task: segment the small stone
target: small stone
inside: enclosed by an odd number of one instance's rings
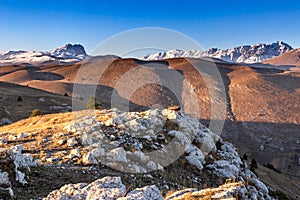
[[[78,148],[74,149],[73,148],[70,152],[70,156],[79,157],[80,157],[80,149]]]
[[[12,122],[10,119],[6,118],[1,118],[0,121],[0,126],[8,124],[11,124]]]
[[[113,120],[111,119],[109,119],[105,121],[104,124],[106,126],[112,126],[113,124]]]
[[[152,139],[150,135],[146,135],[141,138],[143,138],[149,141],[152,141]]]
[[[82,159],[82,163],[86,165],[93,164],[97,164],[98,162],[97,161],[91,153],[90,152],[88,153],[84,155],[83,155]]]
[[[19,144],[21,145],[17,145],[10,148],[13,152],[17,153],[21,153],[23,150],[23,145]]]
[[[9,185],[10,185],[9,174],[6,172],[0,172],[0,184]]]
[[[7,139],[3,138],[1,139],[0,140],[0,145],[3,145],[7,143]]]
[[[264,145],[260,145],[259,149],[260,151],[264,151],[265,148]]]
[[[60,145],[61,145],[65,144],[67,141],[65,139],[61,139],[56,142]]]
[[[146,165],[149,169],[153,170],[157,170],[157,166],[155,162],[151,161],[149,161]]]
[[[28,136],[28,134],[24,133],[20,133],[18,137],[18,139],[21,139],[29,137]]]
[[[121,198],[119,199],[126,200],[131,200],[135,199],[146,200],[151,199],[159,200],[163,200],[163,198],[161,194],[160,195],[160,190],[156,187],[158,186],[152,185],[154,186],[146,186],[142,188],[137,188],[127,194],[126,197]]]
[[[150,174],[144,174],[144,177],[149,178],[153,179],[152,178],[154,177]]]
[[[13,141],[17,140],[17,137],[13,135],[9,135],[8,140]]]
[[[43,138],[42,141],[44,143],[45,143],[49,140],[47,138]]]
[[[67,141],[67,145],[70,147],[72,147],[78,144],[77,140],[74,138],[69,139]]]
[[[110,140],[115,140],[116,137],[114,135],[110,135]]]
[[[45,102],[45,99],[41,97],[41,98],[38,99],[39,102]]]
[[[84,133],[81,138],[81,144],[84,145],[89,145],[93,143],[93,139],[89,134],[85,133]]]
[[[46,162],[51,163],[58,161],[58,158],[49,157],[51,158],[46,158]]]

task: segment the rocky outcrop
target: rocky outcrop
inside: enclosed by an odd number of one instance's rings
[[[160,200],[162,199],[160,192],[156,186],[148,186],[141,188],[137,188],[126,194],[126,186],[122,182],[120,177],[112,177],[108,176],[97,180],[89,184],[86,183],[70,184],[64,186],[59,189],[52,192],[46,197],[45,196],[44,200],[67,200],[65,199],[72,200],[94,200],[98,199],[113,200]]]
[[[72,122],[65,127],[65,130],[80,137],[79,141],[84,147],[80,150],[83,155],[82,162],[85,164],[103,164],[121,171],[133,173],[145,173],[163,169],[184,154],[187,162],[191,165],[195,166],[199,171],[206,170],[220,178],[238,180],[242,185],[236,189],[243,199],[253,199],[254,194],[258,197],[264,199],[270,199],[267,188],[257,177],[254,173],[249,170],[246,163],[242,161],[235,148],[231,143],[225,142],[218,136],[205,127],[196,119],[180,111],[175,111],[170,109],[158,110],[150,110],[143,112],[121,112],[115,109],[98,111],[95,116],[85,116]]]
[[[26,172],[30,171],[30,167],[35,166],[37,165],[30,154],[22,154],[23,147],[22,145],[18,145],[11,148],[7,149],[0,148],[0,152],[0,196],[3,196],[8,198],[14,196],[13,190],[13,186],[18,183],[24,185],[28,183],[25,177],[25,172]]]
[[[150,180],[146,183],[157,186],[146,186],[146,188],[133,189],[126,194],[126,187],[121,182],[121,178],[110,177],[98,180],[90,184],[70,184],[50,193],[49,199],[91,199],[95,198],[94,194],[109,198],[142,199],[161,198],[152,195],[157,193],[158,189],[166,191],[172,187],[181,189],[181,183],[175,183],[160,181],[160,173],[164,173],[166,169],[170,170],[170,167],[181,168],[176,171],[182,176],[175,181],[180,181],[182,177],[188,174],[190,180],[196,183],[212,178],[222,180],[217,185],[228,179],[240,184],[233,190],[232,194],[236,194],[242,199],[271,199],[267,186],[252,172],[248,169],[247,165],[240,157],[232,144],[224,141],[216,134],[212,132],[197,120],[179,110],[169,109],[160,110],[158,109],[141,112],[122,112],[115,109],[91,111],[80,115],[73,121],[63,124],[62,133],[52,134],[40,141],[40,145],[47,143],[50,147],[55,144],[56,149],[63,149],[53,154],[40,154],[37,162],[54,165],[62,163],[66,163],[71,166],[75,164],[82,164],[86,167],[97,165],[115,169],[125,174],[143,174]],[[11,136],[17,137],[14,141],[18,141],[18,137],[30,138],[32,134],[28,132],[16,136],[5,133],[4,139],[8,141]],[[26,184],[24,174],[17,172],[16,181]],[[11,149],[21,155],[22,145]],[[6,184],[9,172],[5,173],[0,174]],[[144,183],[136,187],[144,187]],[[198,190],[190,189],[192,193]],[[183,162],[178,166],[174,164]],[[186,170],[190,172],[181,172]]]
[[[205,161],[204,156],[211,151],[216,149],[215,142],[221,139],[220,137],[212,133],[197,120],[189,116],[182,112],[177,112],[173,110],[151,110],[140,113],[136,112],[122,112],[113,109],[99,112],[101,120],[97,120],[96,116],[84,117],[66,126],[65,130],[76,135],[80,136],[80,143],[84,146],[82,164],[90,164],[101,163],[120,170],[135,173],[145,173],[150,171],[161,170],[166,166],[173,162],[185,153],[188,162],[201,170]],[[196,145],[191,144],[195,138]],[[168,158],[164,157],[168,154]]]

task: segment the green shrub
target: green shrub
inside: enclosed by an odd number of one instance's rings
[[[86,105],[86,109],[93,110],[94,109],[98,109],[100,105],[96,102],[96,98],[92,96],[89,98],[89,100]]]
[[[31,117],[39,116],[42,115],[41,111],[38,109],[34,109],[31,114]]]

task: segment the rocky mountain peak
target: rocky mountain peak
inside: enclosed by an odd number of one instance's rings
[[[80,57],[84,58],[87,57],[86,51],[85,50],[83,46],[79,44],[75,44],[73,45],[68,43],[50,52],[53,56],[60,58],[69,58]]]

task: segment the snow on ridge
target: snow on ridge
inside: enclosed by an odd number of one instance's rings
[[[217,58],[228,62],[237,63],[255,63],[262,62],[266,60],[280,55],[288,51],[294,49],[289,45],[281,41],[276,42],[271,44],[261,44],[247,45],[235,47],[231,49],[222,49],[212,48],[205,51],[201,50],[189,50],[185,51],[176,49],[165,52],[159,52],[152,54],[146,56],[141,59],[145,60],[158,60],[172,58],[185,57],[196,58],[200,58],[208,56],[208,57]]]

